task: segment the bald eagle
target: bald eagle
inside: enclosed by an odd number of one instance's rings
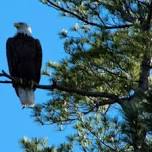
[[[35,83],[38,84],[40,80],[40,75],[42,60],[42,49],[39,40],[32,37],[32,31],[30,26],[29,26],[25,23],[20,22],[13,25],[17,28],[17,32],[14,37],[8,38],[7,42],[6,43],[6,53],[9,71],[10,75],[21,83],[17,83],[13,82],[13,86],[15,89],[16,93],[20,100],[23,107],[28,106],[30,106],[29,107],[34,105],[34,99]]]

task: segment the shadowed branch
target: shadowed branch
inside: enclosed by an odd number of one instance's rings
[[[52,84],[51,85],[47,85],[35,84],[36,88],[41,89],[47,90],[51,90],[52,91],[56,89],[57,90],[64,91],[72,94],[73,93],[83,96],[94,97],[101,97],[106,99],[104,103],[99,103],[102,104],[98,106],[102,106],[108,104],[112,104],[117,103],[121,104],[123,101],[128,100],[131,98],[127,96],[121,97],[117,95],[105,92],[92,91],[88,91],[80,89],[74,88],[68,86],[64,86],[58,83],[54,80],[52,80]],[[0,83],[12,84],[13,81],[16,82],[16,83],[19,81],[14,81],[16,79],[14,78],[13,78],[8,74],[4,71],[2,69],[2,73],[0,73],[0,77],[4,77],[10,79],[8,80],[0,81]]]

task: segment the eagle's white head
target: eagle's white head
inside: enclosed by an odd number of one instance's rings
[[[22,33],[27,35],[30,36],[32,35],[32,30],[30,26],[23,22],[17,22],[19,23],[14,23],[15,28],[17,29],[17,33]]]

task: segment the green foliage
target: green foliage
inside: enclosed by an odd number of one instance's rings
[[[43,139],[22,140],[23,149],[27,152],[29,151],[38,152],[59,152],[71,152],[78,148],[85,152],[123,152],[148,152],[152,151],[152,107],[151,78],[150,74],[152,53],[151,46],[152,36],[151,29],[152,1],[130,0],[58,0],[46,0],[41,2],[58,10],[64,16],[71,17],[79,20],[69,30],[63,29],[59,34],[60,38],[64,41],[64,47],[67,57],[58,63],[48,62],[46,69],[43,73],[50,79],[50,84],[54,81],[58,84],[67,88],[66,90],[54,89],[50,91],[50,97],[48,102],[37,106],[34,108],[33,116],[36,121],[43,125],[57,124],[59,126],[63,125],[73,124],[76,132],[67,137],[67,142],[56,147],[48,146]],[[115,106],[122,112],[117,113],[117,117],[112,117],[116,110],[111,110],[114,103],[119,103]],[[89,96],[84,93],[91,92],[96,93],[96,96]],[[118,97],[116,101],[108,95],[110,94]]]
[[[21,144],[22,144],[25,151],[26,152],[65,152],[69,151],[70,152],[71,146],[68,144],[62,144],[57,148],[53,147],[55,146],[48,147],[47,140],[45,139],[39,139],[37,138],[29,139],[25,137],[21,140]]]

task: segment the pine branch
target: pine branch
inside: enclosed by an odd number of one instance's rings
[[[65,91],[65,92],[77,94],[82,96],[95,97],[99,97],[106,98],[105,102],[99,104],[101,105],[98,106],[101,106],[109,104],[120,103],[121,105],[122,101],[128,100],[131,98],[127,96],[121,97],[120,97],[117,95],[105,92],[92,91],[88,91],[81,89],[73,88],[68,86],[64,86],[58,83],[54,80],[52,80],[52,84],[51,85],[47,85],[35,84],[35,87],[39,89],[50,90],[52,91],[56,89],[56,90]],[[0,77],[5,77],[9,79],[9,80],[0,81],[0,83],[3,83],[10,84],[15,80],[16,84],[17,83],[16,78],[13,78],[8,74],[4,71],[3,70],[1,74],[0,72]]]
[[[129,24],[119,25],[108,26],[99,24],[94,22],[89,21],[83,17],[67,9],[60,6],[53,2],[49,0],[47,1],[47,5],[59,10],[60,10],[73,16],[85,23],[99,28],[102,29],[117,29],[124,28],[128,28],[132,26],[133,26],[133,24]]]
[[[138,2],[139,3],[147,7],[149,7],[149,4],[143,1],[139,0],[137,0]]]

